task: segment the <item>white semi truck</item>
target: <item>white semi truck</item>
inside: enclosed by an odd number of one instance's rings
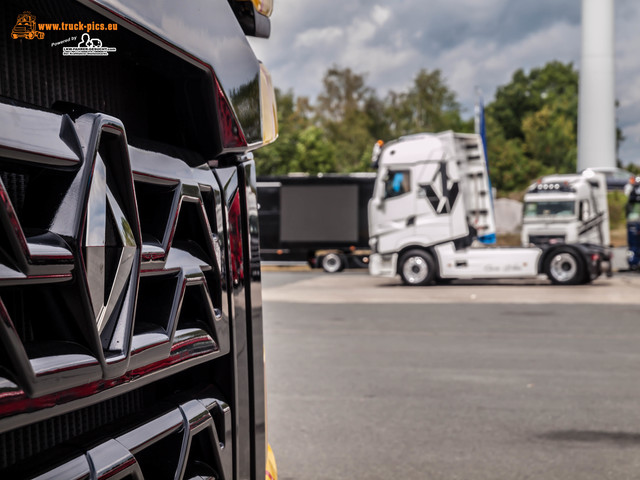
[[[524,197],[523,220],[521,238],[523,246],[568,243],[592,243],[608,247],[610,242],[606,179],[603,174],[586,169],[582,174],[563,174],[544,176],[531,185]]]
[[[378,169],[373,196],[369,204],[370,260],[370,274],[391,277],[399,274],[406,285],[421,285],[454,279],[534,278],[543,273],[555,284],[580,284],[589,282],[610,268],[609,252],[600,245],[586,244],[566,244],[526,247],[498,247],[476,246],[477,235],[488,235],[496,231],[488,175],[481,138],[474,134],[460,134],[449,131],[437,134],[420,134],[403,137],[382,146],[374,147],[373,161]]]

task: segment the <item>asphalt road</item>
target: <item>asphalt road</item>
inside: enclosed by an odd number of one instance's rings
[[[266,271],[263,284],[268,392],[269,439],[277,457],[280,480],[358,479],[640,479],[640,320],[637,303],[640,275],[620,275],[583,287],[551,287],[546,281],[522,282],[467,283],[423,288],[402,287],[397,281],[371,278],[362,272],[331,275],[315,272]]]

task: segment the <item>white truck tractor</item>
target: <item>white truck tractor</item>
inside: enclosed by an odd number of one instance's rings
[[[523,218],[521,237],[523,247],[532,244],[541,246],[552,244],[588,243],[609,246],[610,242],[606,179],[603,174],[586,169],[582,174],[551,175],[542,177],[530,186],[524,197]]]
[[[399,274],[406,285],[421,285],[454,279],[534,278],[543,273],[555,284],[575,284],[588,283],[610,267],[608,251],[600,245],[588,244],[565,244],[525,247],[498,247],[476,246],[477,235],[488,235],[496,231],[487,169],[480,135],[445,132],[437,134],[420,134],[403,137],[384,145],[376,144],[372,160],[378,169],[373,196],[369,204],[370,260],[370,274],[391,277]]]

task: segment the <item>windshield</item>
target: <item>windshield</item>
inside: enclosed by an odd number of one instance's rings
[[[628,221],[640,221],[640,203],[632,203],[628,205],[627,220]]]
[[[575,215],[575,201],[541,201],[539,202],[529,202],[525,203],[524,212],[524,217],[553,216],[571,216]]]

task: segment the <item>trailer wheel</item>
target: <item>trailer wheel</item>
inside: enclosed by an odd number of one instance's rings
[[[427,285],[435,278],[435,262],[430,254],[421,250],[410,250],[401,257],[399,263],[399,272],[403,281],[406,285],[415,286]]]
[[[574,250],[567,248],[560,248],[551,252],[545,266],[545,272],[553,284],[560,285],[575,285],[581,283],[585,275],[584,268],[580,259]]]
[[[336,253],[328,253],[322,257],[320,262],[322,267],[325,272],[330,273],[336,273],[342,271],[345,267],[345,262],[342,256]]]

